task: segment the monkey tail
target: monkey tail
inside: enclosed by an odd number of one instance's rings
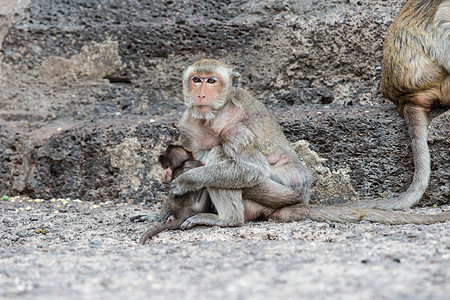
[[[450,220],[450,213],[446,213],[431,215],[412,213],[389,211],[379,209],[365,208],[353,208],[340,205],[322,206],[309,206],[302,204],[288,206],[280,209],[270,216],[268,220],[285,222],[294,221],[299,221],[309,219],[314,221],[323,222],[328,221],[342,223],[357,223],[361,221],[368,221],[377,223],[394,225],[413,224],[431,224],[443,222]]]
[[[422,197],[428,185],[430,177],[431,169],[430,165],[431,163],[429,149],[427,141],[428,131],[428,118],[426,110],[422,107],[411,104],[406,104],[403,110],[410,138],[414,164],[414,172],[413,179],[408,189],[397,197],[390,199],[385,199],[362,201],[353,202],[346,204],[346,206],[356,208],[377,208],[385,210],[398,210],[412,207],[418,203]]]
[[[315,207],[306,212],[306,216],[313,221],[329,221],[343,223],[356,223],[362,221],[368,221],[377,223],[394,225],[413,224],[431,224],[443,222],[450,220],[450,213],[446,213],[431,215],[412,213],[388,211],[377,209],[357,209],[334,206],[330,206],[326,207]]]
[[[168,230],[174,230],[180,228],[180,226],[183,222],[185,220],[176,219],[175,220],[155,226],[147,230],[141,237],[139,241],[140,244],[144,245],[150,238],[163,231]]]
[[[400,209],[409,208],[417,204],[422,197],[428,185],[431,171],[430,163],[431,165],[429,149],[427,141],[428,131],[428,118],[427,113],[423,107],[407,104],[404,109],[404,117],[407,125],[410,138],[415,170],[412,182],[406,191],[396,198],[389,201],[382,201],[374,207],[376,208],[387,209]]]
[[[376,206],[379,208],[386,209],[400,209],[409,208],[417,204],[422,197],[429,183],[431,168],[431,163],[429,149],[427,141],[428,133],[428,118],[427,113],[424,108],[413,105],[406,105],[404,109],[404,117],[407,125],[410,138],[415,170],[412,182],[406,191],[396,198],[391,201],[391,205]]]

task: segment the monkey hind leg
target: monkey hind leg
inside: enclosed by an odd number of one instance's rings
[[[220,189],[208,187],[208,192],[212,202],[218,214],[206,213],[199,213],[187,219],[180,227],[182,229],[189,229],[197,225],[216,226],[226,227],[235,226],[241,226],[244,222],[244,207],[242,199],[242,194],[241,190],[236,190]]]
[[[254,201],[266,207],[271,208],[279,208],[290,205],[297,204],[302,202],[307,203],[308,201],[308,196],[305,197],[301,191],[298,191],[288,186],[281,184],[270,179],[267,179],[262,182],[254,187],[248,188],[243,189],[243,198]]]

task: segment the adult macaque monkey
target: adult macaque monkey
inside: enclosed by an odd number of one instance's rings
[[[363,220],[391,224],[404,224],[408,223],[427,224],[445,221],[450,219],[450,214],[432,215],[427,216],[416,214],[411,214],[391,212],[375,209],[354,209],[337,206],[330,206],[324,207],[318,206],[312,207],[305,204],[299,204],[277,209],[265,207],[254,201],[244,199],[243,202],[246,221],[255,219],[279,221],[288,221],[309,219],[317,221],[352,222],[358,222]],[[147,230],[140,239],[139,244],[145,244],[150,238],[163,231],[168,230],[185,229],[181,225],[190,217],[200,213],[207,213],[214,214],[215,211],[205,187],[200,190],[187,193],[181,196],[175,196],[171,194],[166,200],[160,213],[160,219],[167,220],[167,222],[155,226]],[[181,174],[194,168],[203,167],[203,163],[194,159],[191,153],[181,146],[169,145],[163,154],[159,156],[158,160],[164,169],[163,174],[164,179],[169,182],[176,178]],[[143,216],[142,215],[131,218],[139,218]],[[212,151],[219,151],[221,150],[215,149]]]
[[[326,206],[312,207],[307,205],[309,198],[310,174],[291,147],[278,124],[264,105],[238,86],[231,69],[223,63],[215,60],[201,60],[188,68],[183,77],[184,95],[186,110],[180,125],[182,142],[186,148],[192,150],[195,158],[202,161],[206,166],[186,171],[171,183],[172,194],[183,195],[206,187],[217,213],[199,213],[189,218],[180,226],[183,230],[199,225],[237,226],[248,220],[268,220],[287,221],[309,219],[318,221],[357,222],[363,220],[391,224],[404,224],[408,223],[427,224],[450,220],[450,214],[428,215],[409,214],[366,208],[359,209],[340,206]]]
[[[391,224],[428,224],[450,220],[450,214],[426,215],[393,212],[369,208],[398,209],[409,208],[420,200],[428,184],[430,175],[430,157],[427,142],[428,111],[435,105],[450,106],[450,0],[410,0],[402,10],[387,33],[384,46],[381,92],[396,104],[400,115],[404,116],[411,138],[415,169],[413,180],[409,188],[397,198],[352,203],[348,206],[308,206],[310,178],[308,171],[290,146],[279,126],[265,107],[244,90],[238,87],[236,77],[228,66],[216,60],[201,60],[188,68],[183,77],[183,88],[186,111],[180,124],[181,140],[185,147],[192,150],[195,158],[202,161],[207,166],[187,171],[172,182],[172,194],[181,195],[206,188],[218,213],[199,213],[189,218],[181,225],[182,230],[198,225],[237,226],[248,220],[258,219],[284,221],[300,220],[308,218],[317,221],[356,222],[363,220]],[[166,209],[166,217],[171,209]]]
[[[180,124],[182,144],[193,152],[195,158],[205,163],[205,167],[191,170],[181,175],[172,182],[172,194],[180,195],[206,187],[218,214],[200,213],[188,219],[181,227],[185,228],[200,225],[237,226],[244,222],[243,198],[255,201],[268,208],[278,208],[302,202],[307,203],[309,199],[310,174],[303,163],[301,162],[285,137],[279,125],[264,105],[238,86],[237,77],[227,65],[216,60],[205,59],[197,62],[186,70],[183,77],[183,88],[186,110]]]
[[[386,35],[383,54],[381,93],[394,102],[400,115],[404,117],[407,125],[410,137],[415,169],[412,182],[408,189],[398,197],[394,199],[377,201],[374,206],[385,209],[400,209],[412,207],[421,199],[428,185],[430,176],[430,155],[427,143],[428,125],[428,111],[435,106],[450,106],[450,0],[409,0],[392,24]]]
[[[189,217],[201,212],[215,212],[205,187],[203,189],[180,196],[170,195],[166,201],[161,213],[163,216],[168,216],[167,222],[156,226],[146,231],[142,236],[140,240],[140,244],[144,244],[148,239],[162,231],[179,229],[181,224]],[[163,154],[159,156],[158,160],[164,169],[163,174],[164,179],[169,182],[176,178],[181,174],[191,169],[199,167],[203,167],[203,163],[194,159],[191,153],[181,146],[173,145],[169,145]],[[136,216],[138,219],[140,216]]]

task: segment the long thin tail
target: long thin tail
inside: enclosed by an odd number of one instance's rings
[[[353,208],[340,205],[320,206],[311,206],[302,204],[289,206],[279,209],[269,217],[269,220],[285,222],[294,221],[299,221],[309,219],[320,222],[329,221],[343,223],[356,223],[364,220],[378,223],[395,225],[410,224],[431,224],[443,222],[450,220],[450,213],[443,213],[434,215],[389,211],[379,209],[365,208]]]
[[[450,213],[443,213],[434,215],[389,211],[378,209],[356,209],[341,207],[335,207],[331,206],[329,207],[320,207],[312,208],[306,212],[306,217],[314,221],[329,221],[343,223],[354,223],[362,221],[367,221],[385,224],[395,225],[412,224],[431,224],[443,222],[450,220]]]
[[[404,116],[408,129],[411,141],[411,145],[415,169],[413,179],[407,190],[395,198],[352,202],[345,205],[349,207],[360,208],[377,208],[387,210],[396,210],[410,208],[417,204],[421,199],[429,183],[431,169],[430,165],[431,163],[429,149],[427,141],[428,129],[428,118],[427,113],[424,108],[413,105],[406,105],[404,109]]]
[[[147,242],[147,240],[159,233],[165,230],[172,230],[179,229],[184,220],[176,219],[170,222],[161,224],[153,227],[147,230],[141,237],[139,243],[143,245]]]

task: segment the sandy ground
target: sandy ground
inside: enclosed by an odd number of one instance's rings
[[[450,292],[450,222],[427,226],[423,225],[390,226],[368,223],[352,224],[319,223],[310,221],[289,223],[254,222],[238,228],[199,227],[188,231],[173,231],[161,233],[144,246],[136,244],[139,237],[152,223],[131,223],[128,217],[145,212],[155,212],[157,208],[125,203],[121,204],[105,203],[100,205],[67,199],[37,200],[15,198],[0,201],[1,220],[0,225],[0,299],[169,299],[391,299],[447,299]],[[443,208],[423,208],[412,211],[438,214]]]

